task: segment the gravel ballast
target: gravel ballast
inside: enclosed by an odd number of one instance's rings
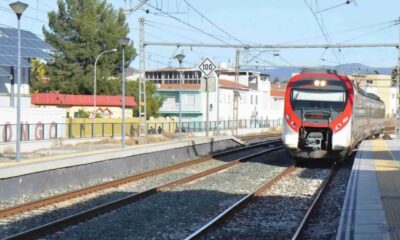
[[[304,215],[312,201],[316,192],[329,173],[330,169],[309,169],[299,168],[292,173],[281,180],[273,186],[270,190],[263,193],[258,197],[252,201],[245,207],[226,220],[222,225],[206,234],[202,239],[290,239],[296,230]]]
[[[192,166],[187,167],[170,172],[151,177],[134,182],[119,186],[119,187],[100,191],[76,198],[31,211],[21,214],[6,218],[0,219],[0,238],[5,237],[40,225],[48,222],[53,221],[90,208],[136,193],[141,192],[168,182],[171,182],[188,176],[223,164],[230,160],[266,149],[265,146],[261,148],[256,148],[237,153],[219,157],[219,160],[213,160]],[[55,193],[49,193],[49,195],[53,195]]]
[[[250,162],[240,164],[234,167],[156,195],[139,202],[124,207],[111,213],[104,215],[74,227],[68,228],[57,234],[45,238],[47,239],[63,239],[67,238],[80,239],[182,239],[197,229],[233,203],[259,186],[264,182],[271,179],[285,169],[291,162],[283,151],[260,157]]]
[[[341,212],[346,192],[346,190],[352,167],[354,161],[354,157],[352,157],[343,163],[341,167],[328,184],[315,209],[310,216],[300,236],[301,239],[318,239],[322,240],[335,239],[340,220]]]

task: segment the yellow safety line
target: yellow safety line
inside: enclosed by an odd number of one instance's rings
[[[375,167],[377,171],[399,171],[400,169],[398,162],[394,158],[392,154],[390,149],[385,141],[380,139],[378,140],[373,140],[373,144],[374,159]],[[387,158],[390,157],[390,159]]]
[[[394,157],[389,147],[385,141],[381,140],[373,140],[373,152],[374,160],[377,176],[378,183],[386,220],[388,225],[389,235],[391,239],[395,239],[399,236],[397,232],[400,228],[400,166]]]
[[[77,157],[90,155],[94,154],[105,153],[122,150],[121,148],[114,148],[112,149],[100,150],[96,150],[85,152],[71,153],[53,156],[46,156],[35,158],[22,159],[21,161],[17,162],[15,160],[11,160],[6,162],[0,162],[0,167],[14,166],[40,162],[54,160]],[[125,150],[132,148],[133,146],[131,147],[126,147]]]

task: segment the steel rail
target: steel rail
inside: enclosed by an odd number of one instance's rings
[[[138,193],[127,196],[113,201],[81,212],[34,228],[6,238],[4,239],[32,239],[42,237],[62,230],[69,226],[85,221],[133,203],[158,193],[178,186],[195,180],[206,176],[226,169],[234,166],[242,162],[245,162],[251,159],[265,154],[283,149],[283,145],[277,147],[271,148],[231,161],[227,163],[181,179],[169,183]]]
[[[320,187],[316,196],[313,201],[309,207],[302,220],[292,237],[292,240],[294,240],[298,239],[303,229],[311,214],[315,208],[316,204],[319,202],[320,198],[324,192],[328,183],[332,180],[333,176],[336,174],[338,167],[337,163],[334,163],[329,174]]]
[[[234,136],[236,137],[243,141],[247,141],[257,139],[265,139],[270,137],[273,138],[280,136],[282,134],[273,134],[275,135],[270,136],[272,135],[254,135],[239,137],[241,136]],[[268,140],[270,140],[269,138]]]
[[[254,191],[247,195],[225,210],[205,225],[189,236],[184,239],[189,240],[198,238],[202,236],[210,230],[215,227],[223,223],[226,219],[230,217],[236,212],[242,208],[246,206],[247,203],[264,192],[268,190],[277,182],[281,179],[293,172],[297,168],[293,165],[284,170],[278,175],[271,180],[265,183]]]
[[[230,154],[237,152],[262,146],[268,144],[280,143],[282,141],[278,139],[273,139],[260,143],[242,147],[220,152],[210,155],[205,156],[198,159],[193,160],[154,170],[115,180],[109,182],[101,183],[96,185],[73,191],[34,201],[24,204],[3,209],[0,210],[0,218],[2,218],[18,214],[49,205],[79,197],[98,191],[120,186],[121,185],[140,180],[145,178],[150,177],[187,167],[205,162],[217,157]]]

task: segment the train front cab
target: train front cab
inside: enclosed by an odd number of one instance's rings
[[[346,78],[338,75],[324,74],[301,74],[293,78],[288,85],[285,98],[285,107],[283,131],[283,142],[289,154],[294,158],[298,160],[317,159],[326,159],[337,160],[344,159],[348,153],[352,144],[351,127],[351,118],[353,98],[354,94],[351,82]]]

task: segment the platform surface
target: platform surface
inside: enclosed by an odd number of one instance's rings
[[[342,212],[336,239],[400,239],[400,140],[367,140],[362,143],[356,156],[350,177]]]
[[[63,168],[74,166],[87,164],[106,160],[115,159],[152,152],[178,148],[220,141],[231,140],[243,144],[245,143],[234,137],[228,136],[222,136],[218,137],[198,137],[186,139],[179,141],[170,141],[140,145],[128,146],[123,149],[121,148],[115,148],[92,151],[65,154],[51,155],[34,158],[23,159],[17,163],[15,160],[4,161],[0,161],[0,179],[23,175],[26,174],[54,169]]]

